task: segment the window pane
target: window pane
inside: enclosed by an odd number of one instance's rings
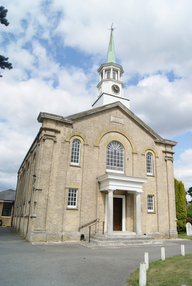
[[[146,158],[147,170],[147,174],[153,174],[153,161],[152,160],[153,158],[151,153],[147,153]]]
[[[76,139],[74,141],[73,139],[72,148],[71,159],[71,163],[79,164],[80,150],[80,141]]]
[[[111,170],[122,171],[124,170],[124,151],[123,147],[120,143],[116,141],[113,141],[109,143],[107,147],[107,169]]]
[[[148,211],[154,211],[154,196],[152,195],[148,195]]]
[[[76,207],[77,199],[77,189],[69,189],[68,196],[68,206]]]

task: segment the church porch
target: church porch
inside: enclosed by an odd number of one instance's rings
[[[142,218],[141,209],[141,193],[143,192],[142,187],[143,183],[145,183],[147,179],[145,178],[128,176],[124,174],[115,172],[107,172],[107,173],[97,178],[100,186],[100,191],[106,193],[105,198],[105,234],[108,236],[117,236],[120,232],[122,236],[123,235],[142,235],[142,225],[141,216]],[[126,194],[130,194],[134,196],[135,204],[133,212],[134,212],[134,217],[135,229],[127,227],[127,205]]]

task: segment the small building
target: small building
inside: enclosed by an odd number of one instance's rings
[[[0,219],[2,222],[2,226],[11,226],[12,216],[14,204],[15,198],[15,191],[11,189],[3,191],[0,192]]]
[[[96,221],[94,228],[95,233],[104,233],[112,236],[116,231],[125,232],[129,234],[146,235],[157,238],[177,238],[173,164],[173,148],[178,142],[164,139],[147,125],[130,110],[129,99],[124,97],[122,76],[124,72],[122,66],[116,63],[113,35],[113,29],[111,29],[110,39],[106,63],[102,64],[98,70],[100,80],[97,86],[98,96],[91,109],[68,116],[63,116],[42,112],[38,115],[38,122],[42,124],[35,139],[19,169],[13,223],[14,228],[19,231],[31,242],[54,242],[70,240],[79,240],[81,235],[88,233],[88,226],[91,222]]]

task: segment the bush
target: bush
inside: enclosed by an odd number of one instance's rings
[[[174,178],[175,186],[175,192],[176,208],[177,226],[177,232],[186,231],[186,220],[187,216],[186,199],[186,192],[184,186],[184,185],[182,182],[175,179]]]
[[[191,203],[187,205],[187,217],[191,217],[192,219],[192,207]]]
[[[186,232],[186,219],[180,219],[182,220],[177,220],[177,229],[178,233],[180,232],[184,232],[182,231]]]

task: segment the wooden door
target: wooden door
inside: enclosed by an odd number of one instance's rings
[[[116,231],[122,231],[122,198],[113,198],[113,230]]]

